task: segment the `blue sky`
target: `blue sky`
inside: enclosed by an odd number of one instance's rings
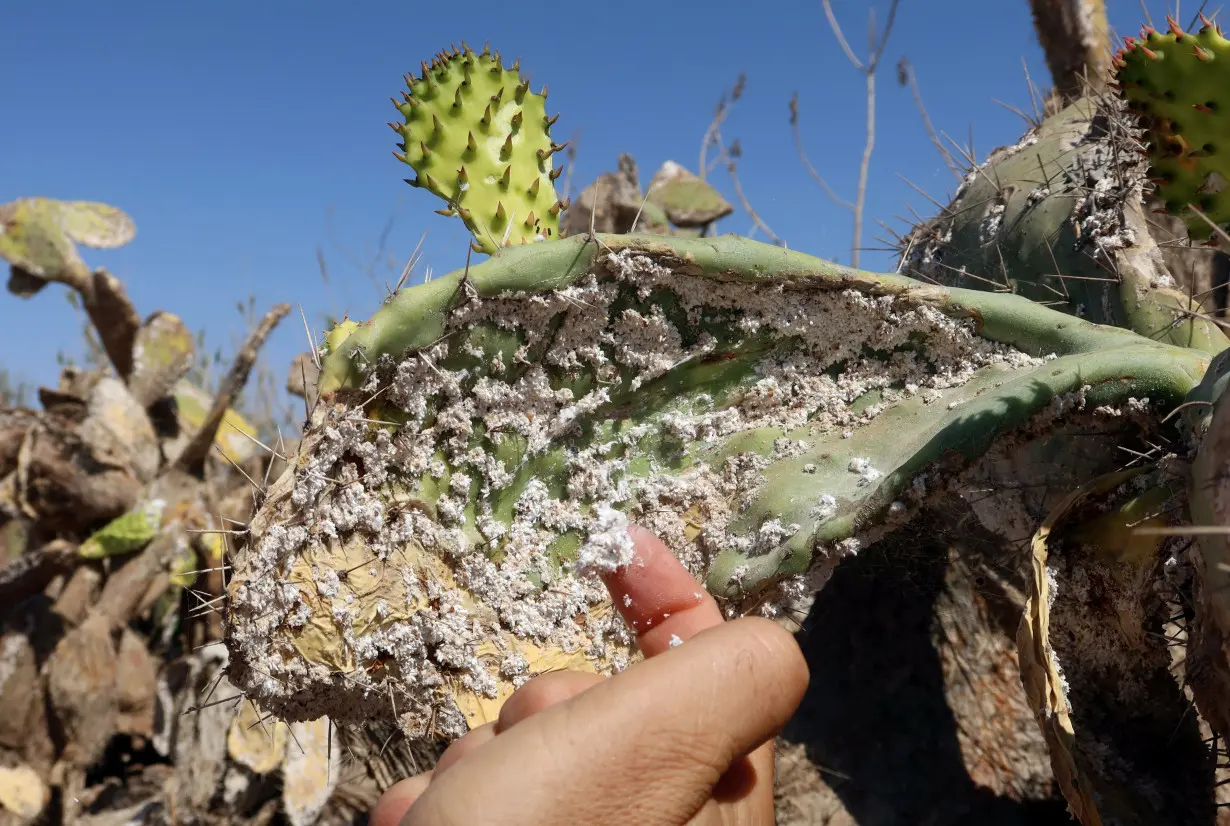
[[[0,37],[0,202],[31,195],[107,201],[132,214],[139,230],[132,244],[115,251],[84,250],[89,264],[107,266],[124,279],[141,314],[166,308],[228,349],[244,327],[235,305],[253,295],[259,309],[284,300],[301,305],[317,327],[324,312],[369,316],[427,229],[422,262],[439,275],[463,265],[467,236],[459,220],[436,216],[437,199],[402,182],[412,171],[391,156],[397,138],[385,124],[397,115],[388,98],[403,89],[401,76],[451,42],[490,43],[510,61],[518,55],[535,88],[549,83],[548,111],[562,113],[555,136],[579,135],[575,180],[581,187],[614,166],[620,151],[637,157],[644,182],[668,158],[695,169],[701,139],[720,94],[745,70],[747,90],[723,130],[743,144],[739,175],[751,204],[792,248],[849,263],[851,216],[820,192],[796,157],[787,118],[789,95],[799,91],[805,146],[813,162],[842,196],[853,199],[864,125],[864,87],[826,25],[820,0],[770,0],[726,5],[692,0],[610,3],[448,3],[299,0],[186,2],[46,0],[7,7]],[[908,89],[897,86],[895,67],[902,55],[910,58],[934,126],[964,145],[972,134],[977,155],[1019,138],[1025,124],[995,100],[1030,109],[1023,59],[1036,83],[1049,83],[1024,0],[903,0],[879,76],[877,145],[871,167],[864,246],[879,246],[877,218],[900,230],[911,209],[928,216],[936,209],[898,174],[944,202],[955,182],[930,142]],[[0,292],[1,366],[26,379],[54,383],[56,347],[76,348],[78,321],[57,287],[25,302]],[[833,0],[834,9],[856,51],[865,54],[868,8],[887,9],[887,0]],[[274,333],[265,355],[278,371],[307,343],[297,312]],[[1109,0],[1113,26],[1131,35],[1141,22],[1138,0]],[[366,273],[389,219],[393,220],[376,280]],[[751,223],[741,211],[718,226],[721,231],[747,233]],[[891,267],[891,254],[869,252],[861,264],[870,270]],[[319,276],[318,246],[328,264],[329,284]],[[713,181],[732,198],[728,179],[717,171]]]

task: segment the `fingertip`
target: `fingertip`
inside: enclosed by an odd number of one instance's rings
[[[639,525],[632,525],[627,529],[635,544],[635,556],[631,563],[603,576],[603,580],[622,618],[637,637],[638,645],[646,656],[655,656],[688,639],[703,629],[722,624],[723,618],[717,603],[658,536]]]
[[[810,681],[810,667],[796,637],[780,624],[764,617],[746,616],[725,624],[727,632],[742,635],[744,640],[735,644],[750,650],[759,649],[757,659],[762,661],[758,667],[770,670],[776,683],[781,687],[784,701],[793,708],[801,701]]]
[[[369,814],[369,826],[399,826],[414,803],[426,790],[433,776],[431,770],[398,782],[388,788],[381,796]]]
[[[437,761],[434,768],[435,774],[438,775],[454,764],[467,754],[473,751],[494,738],[497,732],[495,723],[487,723],[471,730],[459,739],[449,745]]]
[[[592,673],[569,671],[560,671],[543,674],[530,680],[514,692],[502,706],[494,730],[495,734],[501,734],[519,722],[552,706],[570,699],[603,680],[602,676]]]

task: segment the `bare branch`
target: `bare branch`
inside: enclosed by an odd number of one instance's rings
[[[928,135],[933,144],[940,153],[948,167],[959,182],[963,179],[962,171],[940,139],[933,126],[928,113],[923,103],[913,67],[907,57],[903,56],[897,64],[898,79],[899,85],[906,86],[908,84]]]
[[[859,169],[856,198],[852,208],[854,223],[851,251],[851,263],[854,268],[859,266],[867,184],[871,158],[874,151],[876,134],[875,105],[876,84],[875,75],[891,34],[900,0],[892,0],[883,32],[878,37],[876,33],[874,10],[869,14],[869,55],[865,64],[855,56],[832,10],[831,0],[822,0],[823,8],[831,29],[840,46],[854,67],[866,76],[866,116],[865,141]],[[813,175],[831,197],[841,205],[848,205],[842,200],[833,196],[831,190],[819,175],[806,163]],[[791,105],[792,123],[797,129],[797,95]],[[796,134],[796,148],[800,145]]]
[[[831,4],[830,0],[823,0],[822,4],[826,17],[831,29],[838,41],[840,46],[851,63],[859,71],[866,71],[866,69],[860,60],[852,51],[832,10]]]
[[[193,474],[199,474],[209,453],[224,416],[245,385],[263,344],[276,325],[290,312],[290,305],[282,303],[270,309],[236,355],[229,371],[221,383],[212,405],[201,426],[176,459],[175,464],[180,469]]]
[[[803,147],[798,123],[799,117],[798,92],[792,94],[790,105],[790,122],[796,150],[802,162],[809,173],[822,189],[828,197],[838,205],[853,211],[855,207],[855,203],[842,199],[816,170],[810,161]]]
[[[705,131],[699,155],[699,164],[698,177],[705,181],[706,173],[718,163],[724,165],[729,176],[737,199],[756,227],[769,236],[774,244],[785,246],[784,242],[763,220],[751,205],[742,188],[741,183],[737,175],[735,159],[740,153],[737,148],[737,140],[729,151],[720,130],[734,103],[740,99],[746,86],[746,73],[740,73],[729,94],[723,93],[716,106],[714,118]],[[711,146],[715,147],[717,157],[711,164],[708,158],[708,151]]]
[[[764,222],[753,208],[743,191],[738,177],[735,170],[736,166],[735,161],[731,159],[722,140],[720,131],[715,131],[716,143],[719,155],[725,165],[737,198],[745,211],[757,227],[767,235],[775,245],[784,246],[784,241]]]

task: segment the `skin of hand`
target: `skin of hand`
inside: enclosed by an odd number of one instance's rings
[[[434,770],[399,782],[385,792],[370,815],[372,826],[452,826],[456,824],[561,826],[567,824],[691,826],[773,824],[773,738],[795,711],[809,682],[808,666],[792,634],[769,620],[751,617],[725,622],[717,604],[655,535],[633,526],[636,555],[632,563],[603,578],[626,623],[634,631],[645,659],[610,678],[579,672],[555,672],[536,677],[517,690],[502,707],[498,720],[469,732],[446,749]]]

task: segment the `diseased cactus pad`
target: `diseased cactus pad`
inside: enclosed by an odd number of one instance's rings
[[[576,239],[516,247],[479,266],[401,293],[332,351],[322,370],[320,395],[294,467],[272,486],[234,563],[227,619],[232,681],[263,706],[287,719],[355,720],[397,712],[407,732],[452,738],[493,717],[502,699],[533,673],[551,668],[620,670],[637,654],[596,573],[628,561],[627,518],[653,529],[733,615],[788,611],[824,583],[834,564],[877,530],[903,522],[927,492],[916,476],[939,457],[976,457],[1001,433],[1026,424],[1059,395],[1093,405],[1181,399],[1205,368],[1206,357],[1064,316],[1017,297],[937,288],[893,276],[871,275],[737,237],[699,240],[603,236],[601,245]]]

